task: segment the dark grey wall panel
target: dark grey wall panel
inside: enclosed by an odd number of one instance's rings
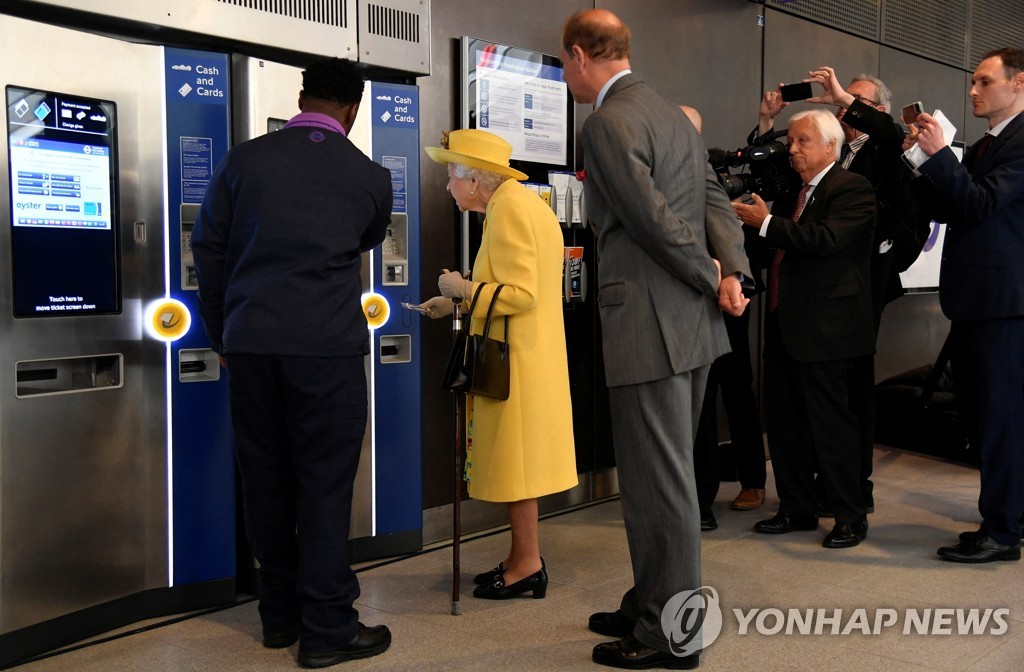
[[[964,118],[964,104],[967,94],[963,79],[963,72],[956,68],[938,63],[887,47],[881,47],[879,76],[889,87],[893,93],[893,105],[897,114],[900,107],[915,101],[921,101],[926,111],[930,113],[939,108],[961,132],[958,139],[963,140]]]
[[[788,83],[799,82],[818,66],[827,65],[835,68],[838,77],[845,85],[853,76],[863,73],[877,73],[879,68],[879,47],[875,43],[780,12],[768,9],[765,19],[765,32],[764,76],[766,89],[774,88],[779,82]],[[776,128],[786,128],[790,117],[798,111],[821,106],[797,101],[787,107],[776,121]],[[748,130],[757,124],[759,98],[750,104],[746,113]],[[820,87],[815,86],[815,93],[822,91]]]
[[[961,68],[966,67],[968,8],[969,3],[962,0],[885,0],[883,4],[882,29],[882,40],[885,44],[898,47],[919,55]]]
[[[685,0],[674,2],[637,2],[629,0],[600,0],[596,6],[615,12],[630,26],[633,36],[631,65],[634,71],[669,101],[696,107],[703,116],[704,138],[706,146],[734,149],[742,145],[756,117],[760,96],[760,65],[762,32],[757,19],[762,7],[746,0]]]
[[[879,0],[802,0],[795,2],[788,0],[768,0],[768,6],[783,8],[787,12],[810,19],[871,40],[878,40],[879,10]]]
[[[1020,0],[973,0],[970,19],[970,57],[966,67],[971,70],[982,60],[982,56],[990,50],[1009,46],[1014,47],[1024,47],[1024,8]]]

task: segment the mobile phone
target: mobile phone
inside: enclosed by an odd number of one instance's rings
[[[812,86],[810,82],[802,82],[798,83],[784,85],[780,87],[782,101],[789,102],[804,100],[813,96]]]
[[[917,101],[901,108],[901,121],[908,126],[916,122],[918,117],[923,111],[923,107],[921,102]]]

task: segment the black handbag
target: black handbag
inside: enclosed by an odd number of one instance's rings
[[[499,294],[504,285],[499,285],[496,289],[487,310],[483,332],[479,334],[469,334],[471,319],[485,282],[481,283],[476,290],[462,329],[456,337],[446,368],[442,384],[448,389],[501,400],[508,400],[510,388],[510,375],[508,333],[508,316],[505,316],[505,342],[489,338],[492,314]]]

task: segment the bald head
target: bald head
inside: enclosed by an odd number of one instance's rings
[[[698,134],[702,133],[702,119],[700,113],[695,108],[685,105],[679,105],[679,109],[687,116],[692,124],[695,128]]]
[[[571,53],[574,46],[578,46],[588,58],[596,62],[628,60],[630,53],[630,32],[627,26],[612,12],[602,9],[590,9],[576,12],[567,19],[563,27],[562,46],[565,51]]]

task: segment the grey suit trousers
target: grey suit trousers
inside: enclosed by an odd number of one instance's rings
[[[634,577],[634,587],[625,594],[620,607],[626,616],[638,622],[632,634],[646,646],[665,652],[671,652],[661,625],[661,612],[668,600],[681,591],[691,591],[701,586],[700,557],[700,522],[693,462],[693,444],[710,366],[703,367],[648,383],[609,388],[611,420],[622,507]]]

